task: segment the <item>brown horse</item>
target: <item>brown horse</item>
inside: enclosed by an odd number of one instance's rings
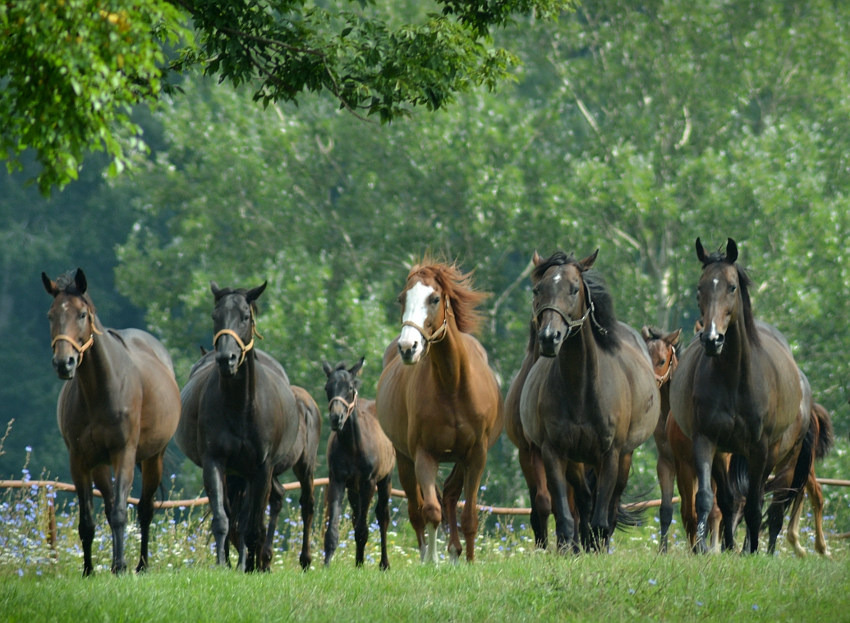
[[[641,335],[646,343],[652,362],[660,394],[661,406],[660,415],[653,434],[658,454],[656,470],[661,491],[660,522],[660,550],[663,554],[668,548],[668,533],[673,515],[673,492],[675,473],[674,455],[666,431],[669,409],[669,382],[677,364],[675,347],[679,339],[681,329],[666,334],[644,325],[641,330]]]
[[[149,528],[153,515],[154,496],[161,481],[163,456],[168,442],[174,433],[180,416],[179,392],[169,354],[159,341],[146,332],[134,329],[117,330],[105,329],[97,317],[95,307],[87,292],[87,281],[82,269],[59,276],[55,282],[42,273],[44,288],[55,298],[48,314],[52,339],[53,365],[59,377],[68,380],[60,393],[57,411],[59,427],[70,455],[70,468],[80,505],[79,534],[84,548],[84,576],[93,573],[91,552],[94,529],[92,482],[100,490],[113,538],[112,572],[125,571],[124,544],[127,513],[127,500],[133,481],[135,464],[141,464],[142,490],[138,513],[141,530],[141,555],[136,571],[143,571],[148,565]]]
[[[692,342],[682,356],[671,386],[671,407],[677,424],[693,443],[694,463],[699,484],[696,497],[698,550],[704,553],[708,515],[716,498],[711,485],[713,470],[717,487],[717,502],[725,519],[734,516],[733,501],[726,472],[712,468],[717,451],[734,453],[730,467],[738,492],[746,491],[745,517],[748,537],[746,551],[757,552],[765,486],[768,477],[777,467],[794,470],[795,462],[788,458],[795,453],[800,456],[802,443],[811,418],[811,405],[804,402],[803,381],[787,343],[778,331],[763,323],[756,323],[749,298],[750,279],[736,263],[738,253],[736,243],[730,237],[725,253],[708,254],[697,238],[696,253],[704,269],[698,285],[698,299],[703,329],[699,339]],[[724,548],[733,545],[733,521],[724,521]]]
[[[522,390],[520,409],[523,428],[530,442],[540,448],[556,519],[556,533],[559,550],[576,549],[574,522],[568,504],[568,481],[575,491],[580,518],[587,515],[583,509],[587,485],[582,470],[573,469],[583,463],[594,469],[596,479],[590,525],[594,547],[605,546],[617,522],[620,497],[627,483],[633,450],[651,435],[659,417],[660,398],[648,352],[639,334],[616,320],[610,294],[598,274],[588,273],[599,251],[580,261],[559,251],[544,261],[535,253],[533,260],[536,267],[532,274],[535,320],[541,356],[532,366]]]
[[[270,497],[273,470],[288,454],[298,438],[300,417],[297,403],[284,368],[266,353],[254,347],[256,302],[267,284],[251,289],[219,289],[215,283],[210,283],[215,302],[213,317],[215,355],[209,354],[195,365],[181,393],[182,413],[175,438],[180,449],[203,470],[205,488],[209,496],[218,565],[227,565],[225,541],[228,536],[230,520],[227,513],[226,474],[235,474],[245,480],[245,496],[237,522],[238,532],[248,551],[241,559],[247,571],[254,570],[262,560],[264,516]]]
[[[472,562],[478,525],[477,494],[489,450],[502,432],[504,416],[501,394],[483,347],[471,334],[477,327],[480,319],[474,308],[486,296],[471,289],[471,274],[464,275],[454,266],[426,260],[412,268],[399,298],[402,308],[402,328],[400,336],[391,342],[384,355],[384,367],[377,391],[377,415],[383,429],[395,447],[400,481],[407,495],[410,520],[416,532],[422,560],[437,562],[436,529],[443,515],[436,488],[439,463],[452,462],[456,464],[444,485],[443,501],[449,526],[448,552],[455,561],[462,551],[457,526],[457,503],[462,489],[466,500],[460,521],[466,543],[466,559]],[[424,533],[426,524],[430,527],[426,553]]]

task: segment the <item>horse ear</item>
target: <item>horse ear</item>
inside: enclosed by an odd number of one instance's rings
[[[85,274],[82,269],[78,267],[75,272],[74,279],[76,287],[80,295],[85,294],[87,287],[87,280]]]
[[[669,344],[670,346],[674,346],[678,343],[682,329],[680,328],[675,331],[669,333],[663,338],[665,343]]]
[[[333,369],[329,363],[327,361],[323,361],[322,366],[326,376],[330,377],[333,371]]]
[[[589,256],[585,258],[579,262],[579,267],[580,265],[582,271],[586,271],[592,267],[598,255],[599,249],[598,249]]]
[[[365,357],[361,357],[359,361],[349,370],[349,374],[353,376],[357,376],[361,370],[363,365],[365,361]]]
[[[214,281],[210,281],[210,287],[216,301],[219,299],[221,291],[216,282]]]
[[[246,298],[249,303],[252,303],[257,300],[267,287],[267,280],[263,282],[263,284],[250,290],[246,294]]]
[[[704,327],[703,326],[702,322],[700,320],[696,320],[695,322],[694,329],[694,335],[698,334],[702,332]]]
[[[532,262],[534,266],[538,266],[542,263],[543,259],[539,256],[538,252],[535,250],[532,257]]]
[[[55,297],[58,293],[58,289],[56,283],[49,278],[45,272],[42,272],[42,280],[44,287],[48,294]]]
[[[707,256],[704,248],[699,237],[698,236],[695,243],[696,253],[699,260],[705,266],[705,261]]]
[[[737,246],[735,242],[732,238],[728,238],[727,242],[726,255],[726,261],[734,265],[738,257],[738,250]]]
[[[645,341],[649,341],[651,338],[651,334],[648,326],[644,325],[641,330],[641,335]]]

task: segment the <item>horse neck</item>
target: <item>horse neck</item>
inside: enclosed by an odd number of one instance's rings
[[[76,374],[81,390],[90,405],[97,398],[108,398],[116,396],[123,386],[122,379],[122,371],[127,369],[129,364],[127,352],[118,339],[108,333],[98,319],[94,318],[94,327],[102,334],[95,334],[91,348],[83,354]]]
[[[343,427],[337,435],[340,445],[349,450],[359,451],[362,446],[362,430],[360,424],[360,418],[359,411],[355,401],[355,406],[351,414],[346,421]]]
[[[724,346],[721,353],[716,359],[718,369],[730,385],[739,385],[748,384],[751,378],[752,350],[748,333],[743,319],[739,318],[736,322],[729,325],[726,332]]]
[[[586,321],[582,326],[578,334],[566,339],[559,350],[558,359],[558,366],[561,377],[571,395],[583,402],[591,385],[598,377],[598,356],[597,347],[592,332],[590,321]]]
[[[463,368],[466,363],[466,352],[463,339],[453,317],[449,317],[445,338],[431,346],[429,357],[429,364],[440,387],[444,390],[456,392],[462,381],[467,375],[463,375]]]
[[[236,410],[240,413],[253,405],[256,392],[256,359],[254,349],[247,352],[243,363],[237,370],[236,374],[231,377],[226,377],[219,374],[221,394],[225,405],[231,410]]]

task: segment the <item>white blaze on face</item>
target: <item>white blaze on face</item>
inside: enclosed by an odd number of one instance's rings
[[[433,287],[417,282],[406,292],[405,305],[402,320],[406,322],[411,322],[423,328],[427,319],[428,313],[427,303],[429,298],[434,291]],[[414,344],[418,345],[415,357],[422,356],[424,336],[415,327],[403,325],[398,344],[402,350],[409,350]]]
[[[708,339],[712,340],[716,340],[719,336],[716,324],[714,320],[712,320],[709,328],[708,335]]]

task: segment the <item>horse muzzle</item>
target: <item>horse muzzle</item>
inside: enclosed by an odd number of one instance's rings
[[[240,356],[234,352],[227,353],[223,352],[217,352],[215,359],[221,375],[225,377],[233,377],[238,370]]]
[[[347,419],[346,414],[344,413],[330,413],[329,418],[331,429],[332,431],[337,432],[341,431],[343,428]]]
[[[402,362],[406,365],[412,365],[418,362],[422,355],[423,349],[421,343],[417,340],[409,342],[405,342],[399,341],[398,345],[398,349]]]
[[[540,352],[541,356],[547,357],[551,358],[557,356],[563,340],[563,336],[561,331],[554,330],[549,326],[544,326],[538,334],[538,340],[540,348]]]
[[[704,331],[701,335],[700,340],[706,356],[713,357],[718,356],[721,354],[723,346],[725,342],[725,335],[717,333],[711,334]]]
[[[74,378],[76,369],[78,364],[78,359],[76,355],[70,355],[66,357],[54,356],[52,362],[55,371],[60,379],[67,380]]]

